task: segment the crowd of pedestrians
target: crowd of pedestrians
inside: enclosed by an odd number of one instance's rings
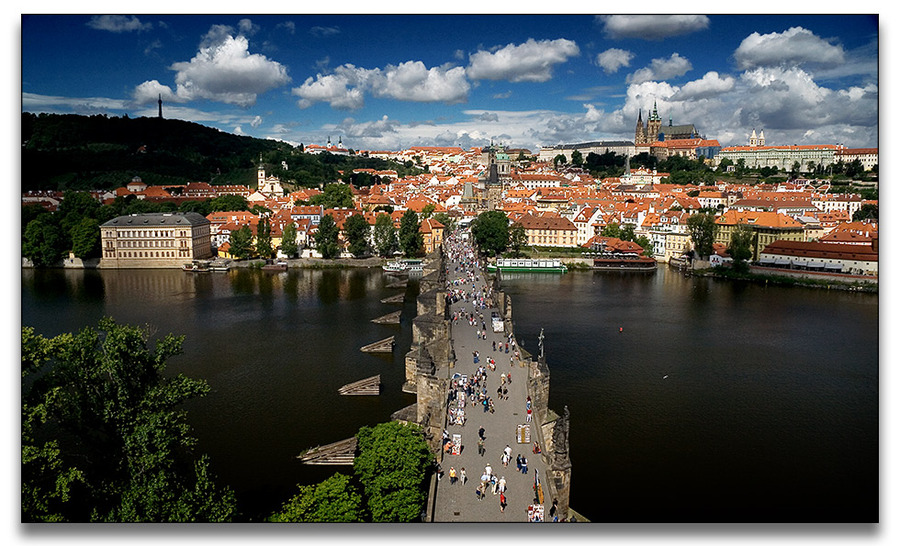
[[[517,388],[513,390],[513,375],[520,376],[516,368],[520,361],[518,345],[511,333],[494,331],[490,326],[494,294],[481,272],[482,263],[468,241],[460,238],[457,231],[444,242],[448,258],[444,263],[446,302],[450,310],[452,339],[457,356],[447,396],[449,412],[447,427],[454,431],[453,441],[448,430],[444,430],[445,466],[450,458],[449,490],[443,490],[444,502],[452,502],[456,506],[467,506],[466,496],[470,495],[479,517],[471,517],[476,521],[524,521],[528,519],[526,512],[536,501],[537,491],[533,485],[537,480],[530,475],[528,458],[516,452],[516,471],[512,472],[511,464],[516,443],[516,425],[531,423],[532,401],[526,394],[524,382],[516,384]],[[473,456],[484,467],[479,478],[468,485],[463,464],[473,465]],[[482,504],[487,498],[495,501],[496,518],[486,517]],[[475,413],[479,428],[466,430],[465,423]],[[501,355],[509,358],[509,365],[497,366]],[[473,454],[465,450],[465,445],[477,444],[477,451]],[[517,509],[506,516],[507,508],[510,504]],[[462,440],[456,451],[449,444]],[[472,357],[458,358],[467,353]],[[485,423],[492,429],[489,435]],[[499,463],[495,471],[494,462]]]

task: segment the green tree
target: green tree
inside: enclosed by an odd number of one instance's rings
[[[707,257],[711,255],[713,250],[713,244],[718,228],[713,214],[703,213],[698,213],[690,216],[687,221],[688,229],[694,245],[694,249],[700,257]]]
[[[432,203],[429,203],[422,208],[421,214],[423,219],[426,219],[432,216],[436,208],[436,205]]]
[[[527,235],[524,226],[518,222],[511,225],[509,229],[509,242],[508,247],[516,258],[520,257],[522,249],[528,245]]]
[[[395,227],[394,229],[393,221],[390,215],[385,213],[381,213],[376,216],[376,221],[373,230],[373,238],[376,251],[381,257],[389,257],[399,249],[399,244]]]
[[[507,217],[503,212],[497,211],[487,211],[478,215],[471,225],[471,232],[476,243],[480,248],[483,253],[490,255],[498,255],[505,251],[509,242],[509,221]]]
[[[560,164],[564,164],[568,162],[565,155],[563,154],[559,154],[553,158],[553,162],[554,168],[558,168]]]
[[[340,252],[339,241],[339,229],[332,215],[327,213],[320,220],[317,231],[314,238],[317,247],[323,259],[332,259],[338,256]]]
[[[457,225],[457,221],[451,216],[445,212],[439,212],[433,215],[433,219],[437,221],[442,224],[445,228],[445,233],[451,232],[455,229]]]
[[[406,257],[413,257],[419,254],[424,244],[424,238],[420,230],[420,226],[418,216],[416,212],[412,210],[407,210],[401,218],[398,236],[400,249]]]
[[[269,517],[269,522],[297,523],[310,522],[325,522],[336,523],[364,521],[365,511],[365,505],[362,497],[347,475],[337,473],[329,478],[317,484],[302,486],[298,484],[299,492],[281,507],[281,511]]]
[[[216,485],[206,457],[197,455],[183,403],[206,394],[210,388],[205,382],[165,373],[167,359],[182,352],[183,337],[167,336],[157,339],[152,350],[148,347],[151,332],[136,327],[116,324],[110,317],[99,321],[98,331],[88,327],[76,334],[64,334],[48,340],[29,327],[22,328],[22,521],[105,522],[228,522],[235,514],[234,492]]]
[[[629,223],[621,227],[619,238],[624,241],[628,241],[633,242],[635,239],[635,229],[634,225]]]
[[[243,196],[237,195],[221,195],[211,200],[210,205],[210,212],[237,211],[244,211],[249,210],[248,202]]]
[[[297,241],[297,227],[292,221],[284,227],[281,243],[281,252],[289,258],[292,258],[297,256],[299,249]]]
[[[635,238],[634,242],[642,247],[644,250],[643,254],[649,257],[653,257],[654,253],[653,245],[651,240],[647,237],[644,234]]]
[[[342,183],[332,183],[325,186],[322,193],[314,196],[309,201],[310,205],[321,205],[327,208],[353,208],[353,199],[351,190],[349,185]]]
[[[88,258],[98,256],[100,253],[101,240],[100,235],[100,224],[96,219],[89,217],[84,217],[76,224],[71,228],[72,252],[79,258]]]
[[[354,214],[346,219],[344,223],[344,237],[348,244],[348,251],[357,258],[365,256],[369,253],[369,234],[370,230],[368,222],[362,214]]]
[[[616,221],[612,221],[605,225],[602,230],[600,234],[604,237],[621,238],[621,230],[618,223]]]
[[[755,237],[754,231],[747,224],[738,224],[732,233],[730,242],[727,250],[733,260],[733,267],[739,271],[747,271],[747,261],[751,259],[753,255],[753,245]]]
[[[253,249],[253,235],[248,225],[244,224],[238,229],[231,232],[229,237],[230,251],[231,255],[238,259],[247,259],[252,255]]]
[[[274,251],[272,245],[271,228],[271,224],[267,216],[263,216],[260,220],[257,226],[256,251],[259,256],[266,259],[271,258]]]
[[[571,158],[571,164],[575,166],[580,167],[584,162],[584,158],[579,150],[576,149],[572,151]]]
[[[867,203],[861,206],[859,210],[855,211],[852,218],[853,221],[860,221],[873,219],[877,221],[878,219],[878,205]]]
[[[42,215],[29,222],[23,235],[22,250],[22,255],[31,260],[36,267],[46,267],[53,266],[64,257],[65,249],[65,241],[58,226],[49,215]]]
[[[358,454],[354,461],[354,473],[363,489],[369,512],[374,522],[409,522],[417,520],[424,509],[427,498],[426,488],[428,470],[434,457],[423,437],[421,428],[413,424],[407,425],[393,421],[370,427],[362,427],[357,434]]]

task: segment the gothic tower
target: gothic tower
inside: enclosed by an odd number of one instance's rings
[[[637,119],[637,123],[635,131],[635,135],[634,140],[636,145],[646,144],[646,137],[645,128],[642,119],[642,113],[639,109],[639,114]]]
[[[653,109],[648,118],[646,135],[647,143],[655,142],[658,138],[661,130],[662,121],[658,113],[657,104],[655,100]]]

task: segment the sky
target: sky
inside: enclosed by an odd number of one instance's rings
[[[21,108],[29,112],[156,116],[161,95],[164,117],[191,121],[236,134],[308,144],[338,143],[355,150],[399,150],[414,146],[482,146],[492,142],[538,152],[541,146],[602,140],[632,140],[639,111],[645,121],[655,103],[664,124],[693,124],[700,134],[725,146],[746,144],[752,130],[764,130],[767,144],[842,144],[849,147],[878,147],[879,19],[877,15],[580,15],[404,15],[400,12],[388,15],[265,14],[21,15]]]

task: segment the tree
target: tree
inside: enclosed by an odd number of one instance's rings
[[[739,271],[747,271],[747,266],[746,262],[753,257],[753,245],[755,237],[754,231],[747,224],[738,224],[732,233],[730,243],[727,250],[733,260],[733,267]]]
[[[509,229],[509,242],[508,246],[512,251],[515,258],[521,257],[521,250],[526,247],[528,243],[526,231],[523,225],[517,222],[511,225]]]
[[[271,224],[267,216],[263,216],[257,226],[256,251],[259,256],[266,259],[270,259],[274,251],[272,247]]]
[[[268,518],[270,522],[296,523],[309,522],[325,522],[336,523],[364,521],[365,505],[362,497],[347,475],[336,473],[333,476],[317,484],[303,486],[297,485],[300,491],[281,507],[281,511]]]
[[[456,227],[457,223],[456,219],[445,212],[439,212],[434,214],[433,218],[440,223],[445,227],[445,233],[452,232]]]
[[[577,167],[579,167],[583,164],[584,160],[583,156],[579,150],[576,149],[572,151],[571,158],[571,164]]]
[[[852,217],[852,221],[861,221],[873,219],[877,221],[878,219],[878,205],[867,203],[861,206],[859,210],[855,211]]]
[[[505,251],[509,242],[509,221],[506,215],[499,211],[488,211],[482,213],[472,222],[471,229],[472,234],[475,241],[483,253],[491,255],[498,255]]]
[[[297,227],[292,221],[284,227],[281,243],[281,252],[289,258],[295,257],[298,253],[299,249],[297,241]]]
[[[388,214],[382,213],[377,215],[373,232],[373,237],[375,249],[378,254],[383,257],[389,257],[399,249],[399,245],[396,230],[394,227],[392,217]]]
[[[338,256],[340,252],[339,244],[338,240],[339,236],[339,230],[332,215],[327,213],[320,220],[315,237],[316,246],[323,259],[332,259]]]
[[[420,231],[420,227],[417,213],[412,210],[407,210],[401,218],[398,237],[400,249],[406,257],[414,257],[420,252],[424,244],[424,238]]]
[[[181,353],[183,338],[169,334],[157,340],[152,351],[148,346],[151,332],[136,327],[116,324],[110,317],[99,321],[98,331],[88,327],[76,334],[65,334],[47,339],[25,326],[22,331],[22,521],[101,522],[227,522],[236,514],[234,492],[216,485],[210,471],[208,458],[194,454],[196,440],[192,435],[182,403],[205,395],[210,389],[204,381],[165,373],[167,358]]]
[[[644,250],[643,254],[649,257],[653,257],[654,253],[653,243],[649,238],[644,235],[642,235],[635,238],[634,242],[641,246]]]
[[[234,211],[244,211],[249,209],[247,200],[243,196],[227,194],[229,195],[221,195],[211,200],[210,205],[211,212]]]
[[[231,255],[238,259],[246,259],[250,257],[253,251],[253,235],[248,225],[244,224],[238,229],[231,232],[229,237],[230,251]]]
[[[617,222],[612,221],[605,225],[601,231],[601,236],[605,237],[620,238],[621,234],[620,228]]]
[[[315,195],[309,201],[310,205],[321,205],[327,208],[353,208],[353,196],[349,185],[342,183],[332,183],[326,185],[323,190],[323,193]]]
[[[620,240],[632,242],[635,240],[635,230],[634,225],[629,223],[622,226],[619,236]]]
[[[565,164],[567,161],[566,156],[563,154],[559,154],[553,158],[553,160],[554,168],[558,168],[560,164]]]
[[[87,258],[99,255],[101,242],[100,237],[100,224],[95,218],[85,217],[71,228],[72,252],[79,258]]]
[[[409,522],[417,520],[424,509],[427,498],[426,485],[433,456],[423,437],[420,426],[392,421],[371,427],[362,427],[357,434],[358,453],[354,461],[354,474],[362,485],[369,512],[374,522]]]
[[[23,235],[22,250],[22,255],[31,260],[36,267],[46,267],[55,265],[64,255],[64,241],[59,228],[48,215],[42,215],[29,222]]]
[[[432,216],[436,208],[436,205],[432,203],[429,203],[422,208],[421,214],[423,219],[426,219]]]
[[[344,225],[344,232],[345,238],[348,244],[348,251],[358,258],[368,254],[369,250],[369,224],[363,215],[359,214],[354,214],[346,219]]]
[[[687,221],[688,228],[697,254],[702,257],[708,257],[713,252],[713,244],[718,228],[713,214],[703,213],[698,213],[690,216]]]

